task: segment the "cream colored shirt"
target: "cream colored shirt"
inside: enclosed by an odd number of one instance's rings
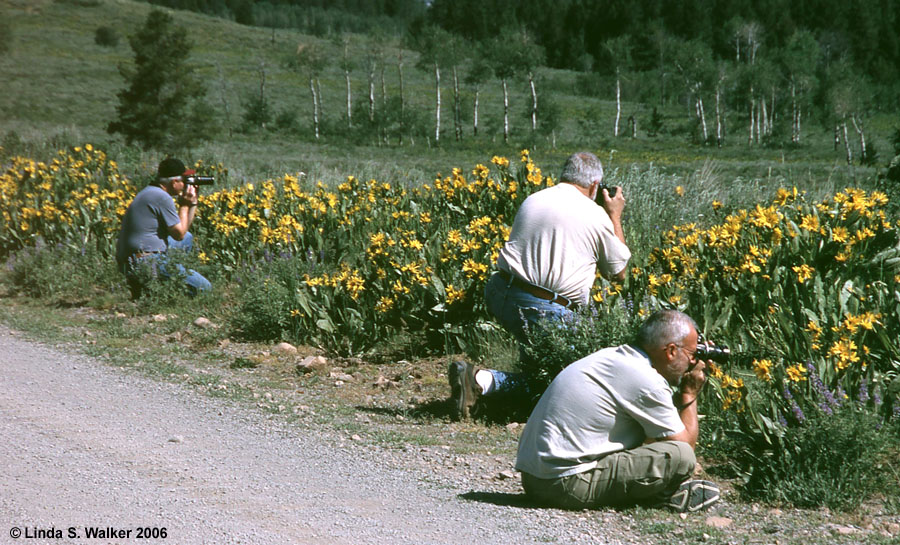
[[[561,183],[531,195],[525,200],[516,214],[509,238],[500,252],[497,266],[532,284],[549,290],[581,304],[587,304],[597,269],[606,277],[613,277],[625,268],[631,256],[630,249],[616,237],[612,221],[604,209],[583,194],[573,184]]]
[[[528,420],[519,442],[516,469],[543,479],[554,479],[594,469],[601,458],[607,454],[638,447],[647,439],[663,439],[686,429],[672,401],[673,389],[653,367],[647,355],[632,345],[622,345],[601,350],[571,364],[560,372],[542,396]]]

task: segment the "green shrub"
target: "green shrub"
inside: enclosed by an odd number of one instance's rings
[[[7,263],[10,278],[15,289],[31,297],[43,299],[53,304],[79,304],[109,297],[125,296],[124,282],[116,270],[115,265],[94,248],[89,246],[83,249],[79,249],[59,244],[53,246],[39,245],[24,249],[11,256]]]
[[[877,493],[886,493],[896,496],[900,481],[897,453],[900,446],[896,430],[883,424],[882,418],[858,407],[849,406],[827,411],[818,410],[806,412],[804,424],[788,427],[778,442],[778,448],[762,452],[752,449],[735,449],[736,458],[748,469],[748,480],[742,491],[748,499],[787,504],[804,508],[827,506],[833,509],[852,510]]]
[[[528,384],[528,390],[536,400],[560,371],[570,364],[602,348],[623,344],[633,340],[641,319],[618,299],[616,303],[603,302],[598,306],[581,309],[569,320],[562,322],[555,320],[544,320],[538,327],[529,332],[529,343],[523,347],[523,353],[517,368],[523,373]]]
[[[95,44],[105,47],[114,47],[118,45],[119,41],[119,35],[114,28],[106,26],[101,26],[96,29],[95,34]]]

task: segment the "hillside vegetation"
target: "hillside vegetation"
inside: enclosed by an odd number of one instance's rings
[[[541,104],[553,104],[559,120],[553,131],[532,135],[528,115],[532,103],[527,80],[510,80],[510,143],[504,143],[502,135],[502,92],[499,80],[490,77],[480,87],[479,136],[471,135],[473,87],[462,85],[462,141],[454,140],[451,76],[445,69],[442,81],[442,139],[434,142],[435,75],[428,69],[416,69],[419,53],[403,47],[397,37],[384,41],[382,62],[376,66],[376,107],[382,109],[381,68],[388,102],[399,100],[401,51],[403,66],[403,100],[415,123],[403,140],[346,128],[346,80],[340,65],[344,47],[339,39],[314,37],[292,30],[249,27],[216,17],[178,10],[172,12],[194,45],[190,60],[206,84],[207,100],[214,110],[219,131],[190,150],[169,150],[196,159],[227,164],[235,179],[254,179],[298,170],[318,179],[339,180],[349,174],[397,179],[415,183],[456,166],[471,164],[496,154],[511,154],[524,147],[533,147],[533,157],[553,166],[575,148],[595,149],[612,167],[651,162],[674,172],[691,173],[713,158],[726,176],[825,179],[855,177],[870,171],[844,167],[844,151],[832,146],[832,129],[810,122],[802,145],[773,142],[765,146],[746,146],[743,121],[734,115],[726,118],[727,140],[721,149],[694,143],[691,132],[694,122],[688,102],[660,107],[658,136],[647,136],[654,109],[646,104],[625,101],[623,110],[637,120],[637,138],[612,136],[616,113],[614,98],[597,92],[593,83],[610,90],[612,78],[595,80],[573,71],[537,68],[536,86]],[[9,48],[0,58],[0,69],[6,76],[0,82],[0,130],[6,154],[34,149],[52,141],[55,147],[92,142],[105,148],[127,172],[143,173],[159,156],[125,148],[104,129],[115,116],[116,94],[125,84],[117,68],[134,60],[126,38],[140,26],[153,6],[129,0],[10,0],[1,5],[10,29]],[[365,120],[368,105],[368,74],[364,61],[372,47],[372,38],[362,35],[343,35],[351,64],[351,94],[357,120]],[[300,45],[321,47],[328,60],[320,76],[323,116],[322,138],[313,139],[311,97],[306,73],[295,65]],[[266,129],[247,127],[243,119],[248,105],[263,87],[272,118]],[[873,149],[887,151],[895,117],[876,113],[871,117],[869,142]],[[113,47],[95,44],[96,30],[102,27],[113,29],[121,39]],[[275,121],[281,115],[284,127]]]

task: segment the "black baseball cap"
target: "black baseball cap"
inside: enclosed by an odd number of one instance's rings
[[[191,175],[195,173],[195,169],[187,169],[182,161],[175,158],[169,157],[160,162],[157,173],[157,178],[170,178],[180,176]]]

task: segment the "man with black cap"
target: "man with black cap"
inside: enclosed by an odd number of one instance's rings
[[[174,271],[168,261],[168,251],[173,250],[187,252],[192,249],[193,235],[188,231],[195,217],[198,200],[198,190],[196,185],[186,183],[186,177],[196,172],[187,168],[179,159],[167,158],[159,164],[156,179],[137,194],[124,215],[117,243],[117,261],[120,271],[124,273],[133,298],[139,297],[148,280],[154,276],[168,278],[175,274],[183,277],[191,295],[211,289],[211,283],[196,271],[186,269],[182,264],[174,264]],[[178,205],[177,210],[172,197],[177,197]]]

